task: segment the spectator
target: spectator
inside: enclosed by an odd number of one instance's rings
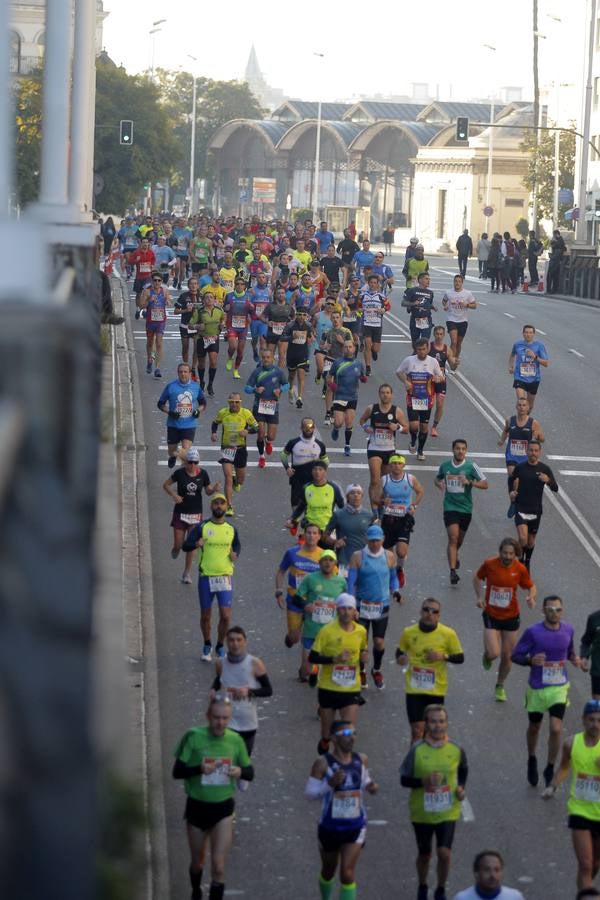
[[[459,273],[465,278],[467,268],[468,258],[473,255],[473,242],[466,228],[456,241],[456,247],[458,254]]]
[[[411,237],[409,244],[406,249],[405,254],[405,265],[408,261],[408,260],[416,255],[416,249],[419,243],[418,237]]]
[[[550,244],[550,257],[547,276],[546,294],[557,293],[559,286],[559,280],[561,261],[567,250],[566,245],[558,229],[555,229]]]
[[[479,272],[479,279],[487,279],[488,275],[487,270],[487,265],[491,246],[491,242],[486,232],[483,232],[477,244],[477,253]]]
[[[531,230],[529,233],[529,242],[527,248],[527,255],[530,278],[530,284],[533,286],[537,286],[539,280],[539,276],[537,266],[537,262],[539,257],[543,251],[543,244],[537,237],[535,231]]]
[[[501,241],[499,237],[495,235],[492,239],[488,259],[486,265],[487,274],[490,279],[490,292],[498,293],[501,281],[501,273],[503,266],[503,258],[501,248]]]
[[[104,255],[108,256],[112,247],[112,243],[117,232],[113,219],[110,215],[101,227],[101,234],[104,244]]]
[[[394,240],[395,230],[391,221],[390,221],[384,230],[382,236],[384,244],[385,250],[385,255],[392,255],[392,251]]]

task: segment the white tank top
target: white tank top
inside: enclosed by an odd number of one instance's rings
[[[222,661],[222,668],[221,681],[222,687],[226,692],[229,687],[257,689],[261,686],[253,674],[253,666],[256,658],[247,653],[243,661],[236,663],[231,663],[226,656]],[[258,719],[256,703],[254,698],[250,697],[242,700],[232,700],[232,717],[228,727],[237,732],[255,731],[258,726]]]

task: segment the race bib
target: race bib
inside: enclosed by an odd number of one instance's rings
[[[271,322],[271,330],[273,334],[280,335],[282,334],[285,326],[285,322]]]
[[[360,600],[359,605],[360,607],[359,612],[359,616],[365,619],[372,620],[381,618],[383,610],[383,602],[379,601],[364,600]]]
[[[258,412],[262,414],[269,415],[274,415],[276,411],[277,401],[275,400],[260,399],[258,406]]]
[[[417,329],[427,329],[430,323],[428,317],[417,317],[415,320],[415,325]]]
[[[217,342],[217,336],[203,336],[203,344],[204,348],[207,348],[213,345]]]
[[[142,262],[139,266],[139,270],[140,274],[146,274],[150,272],[151,270],[151,264],[146,262]]]
[[[567,681],[565,669],[565,665],[563,661],[557,661],[555,662],[545,662],[542,668],[542,682],[544,686],[551,686],[564,685]]]
[[[328,373],[331,369],[333,363],[332,359],[326,357],[324,360],[323,365],[323,373]]]
[[[343,688],[348,688],[356,686],[356,666],[346,665],[334,665],[331,678],[334,683]]]
[[[343,316],[343,322],[348,322],[352,323],[357,321],[357,318],[355,314],[350,314]]]
[[[379,327],[381,323],[381,317],[373,310],[369,309],[364,311],[364,315],[363,322],[367,327]]]
[[[528,363],[521,363],[520,368],[520,373],[522,377],[535,377],[536,373],[536,368],[534,364]]]
[[[209,576],[209,589],[211,593],[227,591],[231,591],[231,577],[227,575],[220,575],[216,576]]]
[[[600,776],[595,776],[588,774],[578,773],[576,777],[574,791],[576,799],[583,800],[589,802],[596,803],[600,802]]]
[[[176,410],[179,414],[180,418],[188,418],[192,416],[193,409],[191,404],[177,403],[176,406]]]
[[[406,505],[389,501],[384,504],[384,515],[394,517],[403,517],[406,513]]]
[[[298,345],[302,345],[306,344],[307,336],[306,332],[300,331],[300,332],[294,330],[293,335],[292,343]]]
[[[429,409],[429,402],[428,398],[421,398],[411,397],[411,406],[413,410],[418,411],[425,411]]]
[[[188,335],[193,335],[197,334],[197,328],[187,325],[183,324],[180,326],[182,330],[187,331]]]
[[[217,768],[210,774],[202,774],[201,779],[201,783],[206,786],[226,786],[230,784],[229,770],[231,765],[231,758],[213,758],[205,757],[202,763],[209,764],[214,764]]]
[[[444,812],[450,809],[452,805],[452,794],[449,786],[445,785],[433,790],[428,790],[424,791],[424,811],[427,813],[437,813]]]
[[[511,440],[510,445],[510,454],[513,456],[526,456],[529,442],[525,440]]]
[[[511,603],[513,596],[513,592],[511,588],[503,588],[492,586],[490,590],[489,600],[489,604],[498,608],[507,608]]]
[[[237,329],[242,329],[246,327],[246,316],[234,315],[232,317],[232,328]]]
[[[166,315],[165,310],[162,308],[152,307],[151,312],[151,321],[156,322],[161,322],[165,321]]]
[[[262,315],[267,305],[266,303],[262,303],[256,302],[255,305],[255,314],[257,317]]]
[[[434,669],[422,667],[414,666],[411,669],[411,679],[410,683],[412,688],[421,692],[426,691],[433,691],[435,686],[436,674]]]
[[[237,447],[226,447],[221,449],[221,457],[229,462],[233,462],[237,451]]]
[[[446,475],[446,489],[448,493],[464,493],[465,486],[462,480],[462,476],[458,476]]]
[[[190,525],[199,523],[202,519],[202,513],[189,513],[187,514],[180,514],[181,521],[185,523]]]
[[[337,819],[354,819],[359,818],[361,811],[361,796],[360,791],[336,791],[333,796],[332,803],[332,818]]]
[[[313,608],[311,618],[314,623],[320,625],[324,625],[332,622],[335,618],[335,604],[322,598],[318,598],[313,604]]]
[[[395,437],[394,433],[386,429],[378,429],[376,428],[372,437],[372,443],[379,448],[392,450],[395,446]]]

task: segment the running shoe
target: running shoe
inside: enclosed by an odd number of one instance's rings
[[[203,647],[202,655],[201,660],[205,662],[212,662],[212,645],[209,643],[205,643]]]
[[[424,461],[426,458],[425,454],[421,451],[422,452],[418,452],[417,456],[417,460],[422,461]]]
[[[161,378],[162,376],[162,374],[159,368],[156,368],[154,372],[154,377],[157,378]]]
[[[371,675],[377,689],[381,690],[385,688],[385,685],[382,673],[378,670],[371,669]]]
[[[220,658],[221,659],[225,658],[226,652],[223,644],[217,644],[216,649],[216,657]]]
[[[315,380],[315,384],[319,384],[321,382],[322,378],[323,377],[319,374],[317,374],[314,380]]]
[[[428,900],[429,896],[428,884],[420,884],[418,887],[417,900]]]
[[[234,369],[233,372],[233,378],[237,380],[237,379],[241,379],[241,377],[240,373],[238,369]]]
[[[345,445],[344,450],[344,454],[346,457],[350,457],[351,455],[351,449],[350,445]]]
[[[232,358],[228,358],[228,359],[225,366],[227,371],[231,371],[233,367],[233,360]]]
[[[409,444],[408,451],[411,455],[415,455],[417,452],[416,444]]]
[[[293,405],[295,401],[297,396],[296,389],[295,387],[292,387],[288,393],[288,402],[292,405]]]
[[[266,455],[271,455],[273,451],[273,447],[272,442],[271,442],[267,440],[265,443],[265,449]]]
[[[434,892],[434,900],[447,900],[447,895],[444,886],[437,886]]]
[[[450,583],[453,585],[457,585],[460,580],[460,578],[455,569],[451,569],[450,572]]]
[[[171,469],[175,467],[177,458],[176,456],[170,456],[168,459],[168,468]]]
[[[331,416],[327,413],[323,422],[324,426],[330,427],[332,425],[332,421]]]
[[[266,464],[266,460],[264,456],[260,454],[258,461],[258,467],[262,469],[263,468],[265,468]]]
[[[209,396],[214,396],[214,389],[213,385],[209,384],[207,390]]]
[[[482,658],[482,665],[484,669],[484,670],[488,671],[491,669],[492,665],[492,661],[490,660],[489,659],[485,653],[483,653]]]
[[[230,504],[227,508],[226,513],[225,515],[228,517],[233,517],[234,515],[234,509]]]
[[[188,573],[184,572],[181,578],[181,583],[186,584],[192,584],[192,577]]]
[[[496,685],[495,692],[495,697],[496,701],[501,702],[505,702],[507,699],[507,695],[505,689],[503,685]]]
[[[528,783],[533,787],[537,787],[539,780],[539,775],[538,771],[537,758],[534,756],[529,756],[527,764],[527,777]]]
[[[302,409],[303,407],[303,400],[301,396],[299,396],[296,400],[296,408],[298,409]]]
[[[171,558],[174,560],[178,558],[180,551],[179,549],[173,548],[172,547],[171,554]]]
[[[368,376],[372,375],[371,374],[371,368],[370,366],[366,366],[365,369],[365,374]]]

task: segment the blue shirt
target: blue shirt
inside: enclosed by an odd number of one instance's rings
[[[362,268],[366,265],[372,265],[374,261],[375,257],[373,252],[369,251],[359,250],[354,254],[353,261],[357,271],[360,272]]]
[[[167,263],[171,261],[176,257],[171,247],[165,244],[161,246],[156,246],[154,249],[156,264],[159,265]]]
[[[197,423],[192,414],[196,407],[205,405],[204,394],[198,383],[191,381],[185,384],[175,380],[166,384],[158,402],[161,406],[168,402],[169,412],[180,412],[180,418],[173,418],[170,414],[167,419],[167,427],[182,429],[195,428]]]
[[[336,383],[336,389],[334,398],[334,402],[339,401],[349,401],[358,399],[358,388],[360,378],[365,376],[364,364],[357,359],[340,358],[333,362],[329,375]]]
[[[261,399],[266,400],[278,400],[273,391],[279,388],[282,392],[286,391],[289,387],[287,374],[280,368],[274,365],[266,368],[260,363],[249,377],[246,385],[244,389],[245,393],[255,395],[254,407],[257,407]],[[264,391],[259,394],[255,393],[255,387],[263,387]]]
[[[513,344],[511,353],[515,355],[515,364],[514,375],[515,379],[528,383],[532,383],[539,382],[541,378],[540,365],[537,359],[533,360],[533,356],[546,360],[548,359],[547,351],[543,343],[535,339],[529,343],[524,340],[519,340]]]
[[[317,230],[315,236],[319,242],[319,250],[321,254],[324,254],[329,246],[334,241],[334,237],[333,233],[329,231],[325,231]]]

